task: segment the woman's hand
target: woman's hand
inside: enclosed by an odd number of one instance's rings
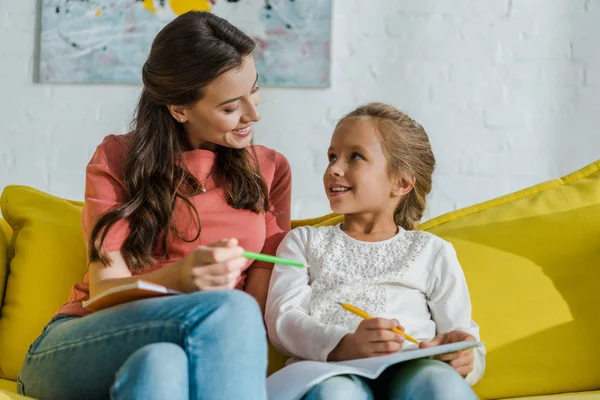
[[[246,258],[242,257],[243,248],[238,245],[237,239],[224,239],[206,246],[200,246],[193,250],[182,262],[180,270],[181,287],[187,292],[228,289],[233,289],[243,269],[247,262]]]
[[[398,321],[380,318],[364,319],[358,327],[355,332],[345,335],[328,357],[328,361],[340,361],[380,356],[397,352],[401,350],[405,339],[402,335],[392,332],[391,329],[396,328],[404,329],[399,325]]]
[[[462,377],[466,377],[474,368],[474,354],[473,349],[466,349],[458,352],[440,355],[433,357],[435,359],[446,362],[456,370]],[[426,342],[421,342],[419,346],[421,348],[433,347],[435,346],[463,341],[476,341],[475,337],[463,331],[456,330],[451,332],[443,333],[438,335],[430,341]]]

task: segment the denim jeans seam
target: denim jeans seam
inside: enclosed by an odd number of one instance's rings
[[[127,334],[127,333],[141,329],[154,328],[164,326],[178,326],[186,331],[190,325],[183,321],[178,322],[170,321],[159,321],[161,322],[151,323],[146,322],[125,328],[126,329],[120,329],[104,333],[100,335],[84,338],[40,352],[33,352],[27,355],[27,357],[30,361],[42,356],[46,356],[55,352],[100,341],[119,335]]]
[[[20,372],[17,376],[17,394],[24,395],[24,396],[26,395],[24,386],[20,377]]]

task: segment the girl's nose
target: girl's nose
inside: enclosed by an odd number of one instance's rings
[[[343,176],[343,167],[342,169],[338,162],[334,162],[329,168],[329,173],[333,176],[334,176],[338,177]]]

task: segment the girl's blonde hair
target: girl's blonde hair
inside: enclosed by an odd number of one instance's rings
[[[361,119],[366,118],[372,120],[381,137],[382,144],[388,163],[390,175],[407,174],[414,182],[414,188],[404,197],[395,210],[394,219],[396,224],[407,230],[414,230],[421,219],[426,206],[426,196],[430,193],[432,186],[432,177],[435,166],[435,160],[428,137],[423,127],[407,115],[394,107],[383,103],[370,103],[359,107],[342,118],[340,122],[345,120],[357,118]]]

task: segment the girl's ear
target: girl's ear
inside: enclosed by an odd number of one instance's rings
[[[393,197],[400,197],[404,196],[410,192],[414,187],[415,182],[413,178],[405,174],[399,174],[394,178],[392,192]]]
[[[169,105],[167,106],[168,108],[170,113],[175,120],[181,123],[183,123],[187,122],[187,119],[186,110],[185,106],[179,105]]]

